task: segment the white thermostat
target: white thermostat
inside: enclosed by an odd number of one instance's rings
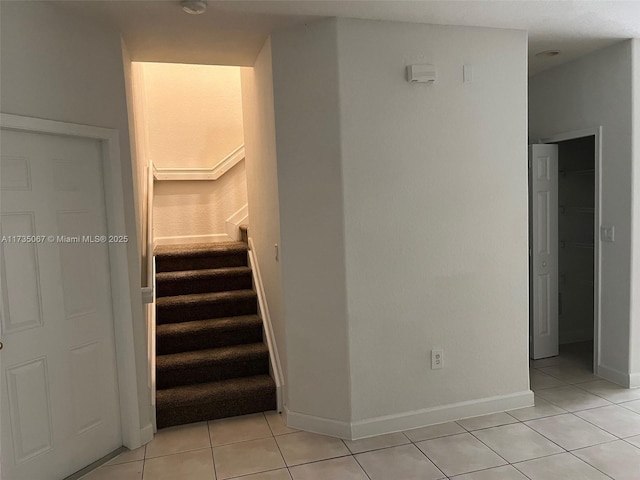
[[[414,65],[407,65],[407,81],[411,83],[417,82],[420,83],[431,83],[435,82],[436,76],[436,69],[434,65],[428,64],[418,64]]]

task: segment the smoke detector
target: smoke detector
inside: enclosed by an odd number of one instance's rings
[[[187,14],[197,15],[201,14],[205,12],[207,8],[207,4],[205,0],[181,0],[180,3],[184,12],[189,13]]]

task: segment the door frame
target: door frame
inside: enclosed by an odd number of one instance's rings
[[[108,243],[111,290],[111,297],[119,394],[120,419],[123,445],[133,449],[139,447],[143,441],[140,423],[140,416],[138,404],[138,383],[135,358],[134,331],[127,251],[127,243]],[[122,235],[126,233],[124,195],[123,190],[119,135],[118,131],[113,129],[0,113],[0,128],[9,130],[93,139],[101,142],[102,150],[102,168],[105,198],[105,204],[108,235]]]
[[[601,325],[601,247],[600,228],[602,205],[602,126],[560,133],[547,138],[540,139],[538,143],[554,143],[586,137],[594,136],[594,163],[595,175],[594,210],[594,341],[593,370],[594,374],[599,375],[601,345],[600,344],[602,326]]]

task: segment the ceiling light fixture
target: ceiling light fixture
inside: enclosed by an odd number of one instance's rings
[[[559,55],[561,52],[558,50],[545,50],[547,51],[543,51],[536,54],[536,56],[553,57]]]
[[[180,3],[184,12],[194,15],[198,15],[203,13],[207,10],[207,5],[206,1],[202,0],[181,0]]]

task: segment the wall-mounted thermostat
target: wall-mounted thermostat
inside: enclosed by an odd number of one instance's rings
[[[416,65],[411,65],[407,66],[407,81],[411,83],[417,82],[420,83],[431,83],[435,82],[436,76],[436,69],[434,65],[428,64],[418,64]]]

